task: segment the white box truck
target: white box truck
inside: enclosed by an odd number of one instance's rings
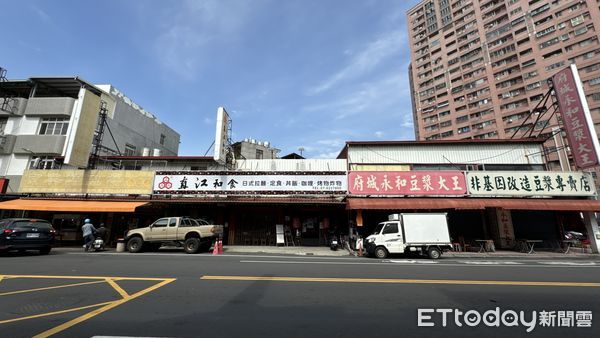
[[[389,220],[378,224],[374,233],[366,238],[365,249],[369,256],[373,256],[379,258],[386,258],[389,254],[402,253],[418,253],[426,255],[432,259],[438,259],[444,250],[451,250],[451,246],[446,213],[402,213],[389,215]]]

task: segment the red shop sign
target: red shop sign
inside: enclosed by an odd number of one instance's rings
[[[465,177],[463,171],[410,171],[406,172],[400,171],[351,171],[348,176],[348,189],[351,195],[465,195],[467,190]]]
[[[558,101],[570,147],[572,155],[578,168],[582,169],[592,167],[598,164],[598,139],[593,128],[593,124],[585,96],[579,80],[578,72],[574,64],[560,71],[552,77],[554,87],[554,91]]]

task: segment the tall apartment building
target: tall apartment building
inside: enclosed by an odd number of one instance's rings
[[[548,90],[547,80],[555,73],[573,63],[577,65],[597,132],[600,124],[600,1],[596,0],[424,0],[406,12],[411,50],[411,62],[409,73],[411,85],[416,136],[417,140],[511,138],[520,125],[534,127],[534,135],[551,136],[551,128],[559,123],[555,117],[549,118],[550,114],[537,121],[535,115],[524,121]],[[558,166],[555,151],[548,159],[552,167]],[[515,135],[522,138],[525,128]],[[557,146],[549,142],[548,147]]]
[[[94,136],[99,132],[100,101],[109,101],[106,122],[107,127],[104,131],[99,154],[102,158],[121,154],[126,156],[145,155],[177,155],[179,145],[180,135],[110,85],[93,85],[77,77],[48,77],[23,80],[5,80],[0,83],[0,177],[9,179],[8,192],[17,192],[24,170],[31,169],[39,169],[78,168],[85,167],[93,149]],[[83,165],[68,164],[69,151],[73,158],[76,154]]]

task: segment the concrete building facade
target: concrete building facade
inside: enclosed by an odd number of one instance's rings
[[[549,137],[558,122],[556,117],[549,114],[538,120],[534,116],[524,121],[549,89],[546,81],[555,73],[573,63],[577,64],[597,133],[600,125],[600,69],[599,52],[600,11],[598,2],[594,0],[569,1],[558,0],[427,0],[420,2],[407,12],[408,33],[411,52],[411,63],[409,71],[412,92],[415,132],[417,140],[511,138],[517,130],[515,137],[524,137],[526,128],[531,126],[536,136]],[[551,154],[548,163],[553,169],[558,168],[557,154]],[[552,143],[546,147],[557,146]]]
[[[85,90],[90,96],[96,96],[98,101],[102,98],[112,101],[106,121],[114,140],[106,129],[105,131],[99,156],[118,155],[119,151],[122,155],[177,155],[180,135],[109,85],[96,86],[76,77],[57,77],[55,78],[31,78],[27,80],[11,80],[0,83],[0,176],[9,179],[7,192],[17,192],[23,172],[28,169],[55,169],[59,167],[69,168],[69,165],[61,163],[61,157],[65,156],[68,135],[77,130],[82,119],[77,118],[75,113],[81,104],[81,92]]]

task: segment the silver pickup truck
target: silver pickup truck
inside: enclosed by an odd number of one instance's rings
[[[215,238],[223,233],[223,225],[213,225],[201,220],[197,220],[189,217],[165,217],[157,220],[147,227],[130,230],[126,236],[127,250],[132,253],[140,252],[145,249],[148,250],[156,250],[164,244],[168,244],[178,246],[183,246],[186,253],[196,253],[199,251],[208,251],[213,243]]]

